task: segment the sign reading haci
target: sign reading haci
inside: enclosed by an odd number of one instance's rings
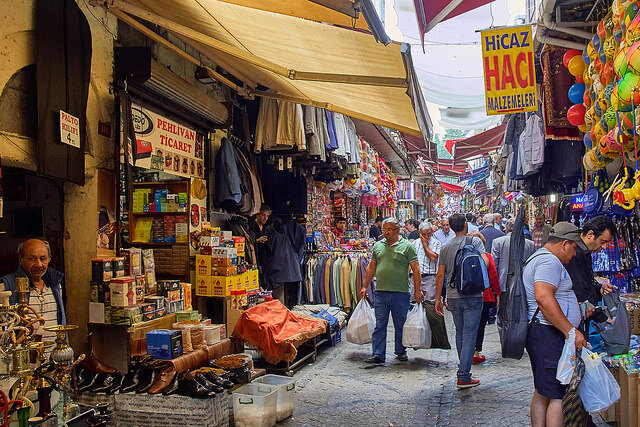
[[[494,115],[524,112],[537,110],[536,82],[532,33],[532,26],[521,26],[481,31],[486,104],[487,115]]]
[[[158,114],[137,104],[132,104],[131,110],[134,129],[136,135],[137,155],[135,166],[163,171],[168,173],[185,177],[195,177],[204,178],[204,135]]]
[[[72,146],[80,149],[79,119],[61,110],[59,111],[60,117],[60,134],[61,142]]]

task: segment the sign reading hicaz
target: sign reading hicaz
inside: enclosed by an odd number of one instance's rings
[[[532,39],[532,26],[522,26],[483,31],[481,34],[487,115],[505,114],[537,110],[536,80]]]

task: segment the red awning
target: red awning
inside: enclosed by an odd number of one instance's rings
[[[462,193],[464,188],[461,186],[456,185],[443,182],[440,182],[441,187],[446,191],[449,191],[457,194],[461,194]]]
[[[488,153],[498,148],[503,144],[506,125],[503,124],[468,138],[459,140],[455,143],[455,150],[454,157],[457,162]]]
[[[492,2],[494,0],[414,0],[422,43],[424,44],[424,35],[434,28],[438,23]]]
[[[427,160],[425,163],[430,166],[433,171],[435,175],[441,175],[453,177],[457,177],[465,172],[468,166],[467,162],[455,162],[451,159],[440,159],[436,161]]]
[[[427,144],[424,138],[404,133],[402,133],[402,137],[407,151],[413,158],[417,160],[417,157],[421,155],[429,159],[433,159],[437,158],[435,144]]]

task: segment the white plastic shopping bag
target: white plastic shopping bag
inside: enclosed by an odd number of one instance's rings
[[[557,365],[556,377],[559,382],[564,385],[569,384],[575,368],[576,355],[575,352],[575,328],[572,328],[569,332],[568,337],[565,341],[562,353]]]
[[[592,352],[586,348],[582,348],[582,356],[585,366],[585,373],[579,385],[579,394],[585,408],[589,412],[603,411],[609,407],[620,399],[620,387],[611,373],[604,364],[599,354]]]
[[[410,311],[407,316],[403,329],[402,342],[403,346],[416,349],[423,348],[431,348],[431,331],[424,307],[420,304],[416,304]]]
[[[355,344],[364,344],[372,342],[372,334],[376,323],[374,310],[373,308],[366,298],[362,298],[355,308],[348,323],[346,333],[347,342],[348,341]]]

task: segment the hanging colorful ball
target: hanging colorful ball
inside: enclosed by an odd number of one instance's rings
[[[601,126],[601,127],[605,133],[609,131],[610,129],[607,122],[606,121],[604,113],[599,122]]]
[[[591,128],[593,124],[593,112],[592,108],[588,108],[590,109],[587,109],[585,114],[584,117],[584,124],[589,128]]]
[[[600,74],[602,70],[603,66],[603,63],[599,56],[597,56],[595,60],[592,62],[595,72],[595,74]],[[595,81],[595,76],[594,79]]]
[[[618,82],[618,95],[620,100],[625,103],[629,104],[640,105],[640,91],[637,90],[637,88],[640,83],[640,75],[630,72],[629,72]]]
[[[602,116],[603,112],[602,106],[600,102],[597,101],[593,104],[592,109],[593,113],[592,115],[595,120],[593,121],[599,121]],[[605,110],[606,112],[606,107]]]
[[[570,60],[571,59],[576,56],[581,54],[580,50],[574,49],[569,49],[563,56],[563,62],[564,66],[568,68],[568,64]]]
[[[603,50],[606,58],[606,61],[611,61],[614,57],[614,55],[619,43],[612,37],[614,36],[611,36],[606,38],[603,46]]]
[[[594,34],[594,35],[591,40],[592,45],[595,50],[596,54],[599,49],[601,42],[600,37],[597,35],[599,34]]]
[[[612,93],[614,88],[614,83],[609,83],[605,88],[603,92],[604,92],[604,97],[608,104],[608,105],[612,105],[611,96]]]
[[[587,148],[590,149],[592,148],[592,142],[588,132],[584,136],[584,143]]]
[[[580,55],[572,57],[568,62],[568,66],[567,67],[570,73],[574,76],[578,76],[583,74],[586,65],[584,61]]]
[[[624,76],[628,70],[628,61],[626,57],[628,53],[630,48],[625,48],[620,50],[617,54],[614,59],[614,69],[617,75],[620,77]]]
[[[640,40],[640,16],[637,16],[627,25],[625,35],[625,40],[629,45],[634,43]]]
[[[585,133],[589,128],[586,124],[586,123],[581,124],[583,125],[578,126],[578,128],[581,132]]]
[[[587,44],[586,51],[586,52],[590,59],[590,63],[594,61],[597,55],[597,52],[594,46],[592,41],[591,41]]]
[[[637,16],[638,12],[639,9],[640,11],[640,4],[638,1],[634,1],[634,2],[628,5],[625,11],[624,16],[623,22],[626,29],[631,21]]]
[[[587,109],[581,104],[575,104],[568,109],[567,114],[567,118],[570,123],[576,127],[584,123],[584,115]]]
[[[613,107],[609,107],[606,111],[603,117],[605,119],[609,129],[611,129],[616,126],[616,115],[615,110]]]
[[[583,73],[582,77],[583,81],[586,85],[591,85],[592,83],[592,79],[588,73],[590,65],[589,64]]]
[[[585,89],[585,85],[582,83],[576,83],[569,88],[568,95],[570,101],[575,104],[579,104],[582,103],[582,99],[584,94]]]
[[[598,56],[603,65],[607,62],[607,57],[605,53],[604,47],[604,43],[605,41],[603,40],[598,49]]]
[[[627,63],[627,67],[628,71],[632,71],[636,73],[636,74],[640,73],[640,40],[629,47],[625,56]]]
[[[616,76],[612,61],[608,61],[604,66],[602,72],[600,76],[600,80],[602,84],[606,86],[612,82],[616,79]]]
[[[600,123],[601,122],[599,122],[595,124],[592,129],[594,132],[594,137],[592,137],[592,140],[595,140],[600,141],[600,140],[605,133],[604,132]]]
[[[586,64],[588,64],[592,61],[591,60],[587,52],[587,48],[585,46],[585,48],[581,53],[582,57]],[[567,65],[567,64],[565,64],[565,68]],[[568,63],[568,61],[566,62]]]

